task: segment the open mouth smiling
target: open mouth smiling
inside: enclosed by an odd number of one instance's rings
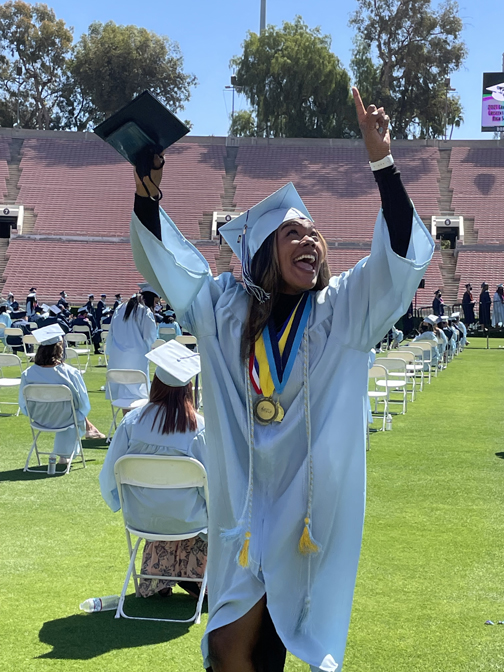
[[[308,272],[312,272],[316,271],[317,257],[313,254],[305,253],[300,255],[293,259],[293,263],[299,268],[304,271]]]

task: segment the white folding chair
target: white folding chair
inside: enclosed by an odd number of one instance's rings
[[[72,332],[75,333],[81,333],[86,335],[86,339],[88,344],[91,345],[91,330],[88,326],[84,325],[74,325],[76,326],[72,326]]]
[[[24,352],[27,362],[32,362],[35,357],[39,344],[35,337],[30,334],[26,334],[22,336],[22,340]],[[34,352],[28,352],[27,346],[31,345]]]
[[[86,358],[85,364],[83,368],[81,367],[82,373],[86,373],[89,364],[90,358],[90,348],[86,347],[87,341],[86,335],[83,333],[73,333],[71,332],[67,334],[66,333],[64,338],[66,343],[75,350],[79,357],[81,356]]]
[[[383,365],[387,370],[387,378],[380,379],[376,379],[376,385],[385,389],[388,394],[387,400],[388,404],[395,403],[401,403],[403,408],[402,413],[405,414],[407,410],[407,387],[408,379],[406,373],[406,363],[402,358],[381,357],[376,359],[376,365]],[[401,394],[403,400],[399,401],[391,398],[392,391]]]
[[[378,403],[383,402],[384,406],[382,424],[382,431],[386,430],[385,429],[386,418],[388,413],[388,386],[385,384],[385,389],[378,389],[376,383],[377,379],[384,380],[386,384],[388,379],[388,375],[386,367],[376,363],[369,371],[369,381],[372,381],[371,386],[373,388],[368,390],[368,395],[371,403],[374,401],[374,411],[372,411],[373,415],[377,414],[378,410]]]
[[[29,323],[28,321],[28,326],[31,330],[35,330],[39,328],[38,324],[35,322],[30,321]]]
[[[86,464],[71,390],[66,385],[44,384],[28,384],[23,389],[23,395],[25,400],[29,422],[33,438],[33,442],[24,467],[23,471],[38,471],[29,467],[29,462],[33,452],[35,452],[39,467],[41,466],[40,455],[51,455],[53,451],[40,451],[36,442],[41,433],[57,433],[74,428],[77,445],[72,452],[64,473],[68,474],[75,456],[78,452],[84,468]],[[68,421],[63,427],[51,427],[46,424],[47,410],[47,404],[61,404],[66,406]]]
[[[176,332],[175,328],[171,327],[159,327],[159,338],[163,340],[164,342],[172,340],[177,337],[176,336]]]
[[[0,323],[0,342],[3,343],[4,347],[4,352],[5,350],[5,343],[4,341],[5,337],[4,332],[5,328],[5,324],[1,322]]]
[[[176,340],[180,343],[187,346],[197,346],[197,338],[193,336],[189,335],[183,335],[181,336],[176,336]]]
[[[162,534],[139,530],[135,525],[135,521],[126,518],[123,503],[122,486],[162,489],[184,489],[203,488],[207,508],[209,500],[206,471],[203,465],[193,458],[158,455],[127,455],[118,459],[114,466],[114,470],[125,528],[130,560],[115,616],[138,620],[150,620],[186,623],[191,622],[200,623],[202,605],[206,589],[207,579],[206,569],[203,578],[182,577],[184,581],[202,582],[200,593],[194,615],[188,619],[163,619],[148,617],[133,617],[124,613],[124,602],[126,593],[131,576],[133,576],[136,597],[138,597],[138,578],[160,579],[160,576],[138,573],[134,565],[141,540],[152,541],[176,541],[190,539],[207,532],[207,528],[182,534],[170,534],[169,528]],[[162,575],[163,579],[180,581],[181,577],[166,576]],[[138,537],[133,548],[131,535]]]
[[[10,389],[17,388],[21,382],[22,368],[21,359],[16,354],[2,353],[0,356],[0,389]],[[9,367],[14,367],[19,368],[19,378],[17,377],[13,378],[4,376],[3,372],[3,368],[7,368]],[[0,409],[2,404],[9,405],[15,405],[19,407],[15,415],[18,416],[20,412],[18,401],[0,401]]]
[[[156,339],[153,344],[152,343],[151,350],[152,350],[165,344],[166,342],[165,340],[161,339]]]
[[[406,365],[406,378],[410,387],[411,399],[412,403],[415,399],[416,389],[416,379],[417,373],[420,369],[420,365],[415,360],[415,355],[409,352],[397,349],[396,350],[387,352],[387,358],[402,359]],[[403,375],[399,372],[389,372],[389,377],[400,377]]]
[[[435,358],[434,356],[434,352],[437,351],[437,344],[432,341],[424,341],[420,340],[414,342],[415,346],[420,347],[424,350],[425,361],[429,363],[429,383],[431,380],[431,374],[433,370],[436,378],[438,374],[438,367],[437,363],[434,363]]]
[[[4,348],[4,353],[8,348],[13,353],[12,346],[7,344],[7,337],[14,337],[22,339],[24,333],[21,328],[13,327],[5,327],[4,331],[4,335],[6,340],[6,344]],[[21,347],[22,343],[18,346]],[[13,347],[18,347],[17,345]]]
[[[74,348],[67,347],[65,350],[65,363],[66,363],[76,368],[81,372],[80,361],[78,353]]]
[[[103,336],[103,332],[108,332],[110,329],[111,324],[109,323],[103,323],[103,321],[101,325],[102,333],[102,338]]]
[[[143,406],[148,403],[148,398],[114,398],[112,392],[111,383],[123,385],[145,385],[147,390],[149,390],[149,382],[146,375],[143,371],[130,369],[108,369],[106,376],[106,385],[111,404],[112,412],[112,420],[107,437],[106,441],[110,442],[112,436],[112,432],[117,428],[117,414],[122,410],[129,411]]]
[[[411,353],[415,359],[415,368],[417,377],[420,379],[420,391],[423,391],[423,387],[425,375],[428,373],[428,366],[426,366],[426,351],[412,343],[410,343],[399,348],[399,350]]]

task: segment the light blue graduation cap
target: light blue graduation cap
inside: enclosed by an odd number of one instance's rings
[[[231,221],[219,228],[219,232],[242,263],[242,276],[246,290],[262,303],[270,297],[262,288],[254,284],[251,275],[251,263],[254,256],[268,236],[279,228],[282,223],[294,219],[306,219],[313,221],[307,209],[292,182],[291,182],[280,189]]]

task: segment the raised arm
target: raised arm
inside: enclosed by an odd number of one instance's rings
[[[391,155],[391,141],[389,129],[389,118],[386,114],[383,107],[378,108],[374,105],[370,105],[366,110],[362,102],[358,89],[354,86],[352,90],[360,128],[368,153],[374,176],[379,188],[382,202],[382,209],[390,236],[391,247],[396,254],[406,257],[412,230],[413,206],[401,180],[400,173],[394,164],[381,168],[379,163]]]

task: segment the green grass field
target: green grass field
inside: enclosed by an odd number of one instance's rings
[[[504,411],[504,342],[493,338],[488,351],[484,339],[473,339],[471,346],[408,406],[408,415],[394,417],[392,432],[372,434],[368,463],[368,500],[363,546],[344,670],[350,672],[485,672],[504,670],[504,626],[496,622],[504,619],[503,582],[500,578],[503,548]],[[127,552],[120,514],[112,514],[100,498],[98,476],[105,455],[106,445],[86,446],[88,469],[75,468],[69,476],[55,477],[21,472],[32,440],[26,417],[0,417],[0,512],[1,516],[0,585],[0,671],[60,672],[64,670],[137,672],[153,669],[181,672],[201,669],[199,643],[206,621],[190,626],[114,619],[112,612],[87,615],[79,612],[79,603],[89,597],[119,593],[127,566]],[[179,616],[194,607],[190,598],[180,592],[172,600],[127,598],[130,612]],[[85,376],[93,408],[90,418],[104,433],[109,429],[110,408],[99,388],[104,383],[105,369],[93,366]],[[306,671],[308,666],[290,657],[286,669],[290,672]],[[496,623],[493,628],[484,624],[488,618]]]

